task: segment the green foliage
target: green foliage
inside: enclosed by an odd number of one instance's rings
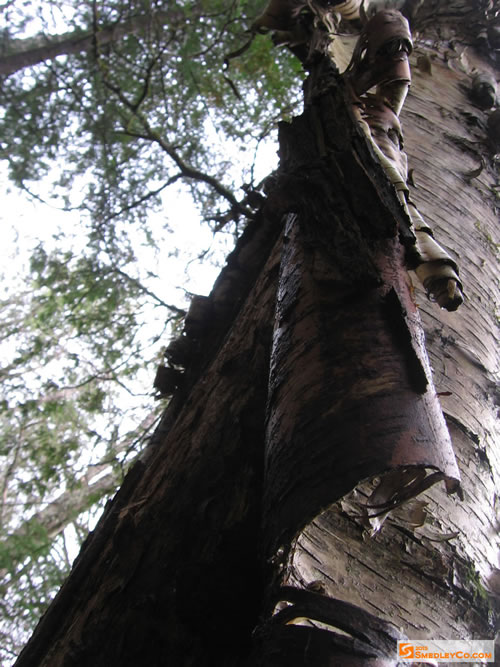
[[[152,226],[152,214],[161,211],[168,187],[181,186],[191,195],[204,220],[215,225],[229,209],[236,215],[227,230],[236,234],[238,219],[247,208],[241,185],[256,184],[254,159],[260,147],[272,136],[278,120],[289,117],[298,102],[301,76],[299,65],[284,51],[276,51],[267,37],[257,36],[246,53],[224,68],[224,58],[248,40],[247,29],[266,3],[237,0],[179,0],[165,3],[158,0],[46,1],[12,0],[1,5],[0,65],[15,62],[18,69],[0,77],[0,155],[12,182],[31,197],[78,215],[79,229],[63,228],[53,241],[40,243],[32,250],[28,277],[0,301],[3,325],[0,337],[0,520],[0,581],[4,601],[0,606],[0,658],[6,663],[13,658],[66,574],[75,551],[107,496],[112,493],[145,443],[160,408],[151,402],[151,374],[162,336],[181,327],[179,312],[164,301],[164,263],[182,253],[173,235],[166,244],[169,210],[164,211],[164,229]],[[38,61],[24,65],[36,47]]]
[[[229,171],[226,150],[229,141],[236,150],[251,150],[274,129],[276,120],[296,105],[298,65],[283,51],[278,59],[269,39],[257,36],[245,57],[232,60],[227,74],[223,66],[225,55],[248,39],[245,29],[258,12],[253,3],[245,3],[246,21],[240,4],[224,2],[171,2],[165,11],[160,3],[107,1],[99,4],[98,14],[92,15],[92,3],[76,5],[65,35],[86,25],[85,35],[100,34],[111,26],[130,30],[118,40],[102,44],[95,38],[87,50],[40,63],[7,76],[2,83],[2,98],[7,101],[0,123],[1,155],[8,161],[11,179],[20,185],[33,187],[32,182],[46,176],[55,196],[90,213],[98,235],[113,233],[114,226],[106,223],[119,218],[142,223],[150,206],[159,203],[155,191],[173,178],[185,177],[164,146],[170,147],[184,163],[219,180],[226,187],[233,190],[249,179],[248,160],[238,168]],[[192,189],[197,201],[206,211],[225,204],[203,185]],[[81,176],[86,180],[81,197],[67,191],[69,185]],[[164,145],[159,145],[155,135],[160,135]],[[65,166],[54,170],[54,161]]]

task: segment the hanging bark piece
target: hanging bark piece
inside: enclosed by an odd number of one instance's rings
[[[263,33],[270,31],[288,31],[296,29],[296,20],[301,11],[307,8],[315,13],[318,12],[323,15],[326,13],[322,2],[313,3],[302,0],[270,0],[265,10],[253,23],[251,29],[252,32]],[[329,3],[325,3],[328,12],[334,11],[340,14],[344,19],[349,20],[359,19],[362,0],[334,0]]]
[[[173,394],[180,382],[181,374],[178,370],[168,367],[162,364],[158,366],[155,377],[153,386],[159,393],[157,398],[162,398]]]
[[[228,55],[225,60],[226,64],[231,59],[242,54],[250,45],[255,34],[272,32],[272,39],[275,45],[287,45],[308,70],[314,55],[325,52],[333,37],[342,18],[347,21],[358,21],[361,17],[362,0],[333,0],[327,3],[319,1],[293,0],[271,0],[264,12],[255,20],[250,29],[252,36],[246,44],[236,51]]]
[[[432,484],[444,479],[449,493],[459,490],[459,475],[449,436],[432,382],[419,315],[411,297],[401,246],[397,239],[385,239],[374,245],[374,260],[379,271],[379,284],[359,278],[355,283],[332,263],[320,243],[314,244],[305,230],[318,222],[289,216],[283,250],[271,361],[266,440],[266,475],[264,505],[265,539],[269,555],[274,554],[320,512],[366,480],[382,477],[381,487],[370,503],[369,514],[380,515],[416,495]],[[391,474],[390,483],[383,483],[386,473]],[[374,359],[373,346],[378,350]]]
[[[363,0],[347,0],[344,2],[336,3],[334,2],[330,4],[333,10],[341,15],[343,19],[351,21],[355,20],[360,18],[360,8]]]
[[[256,633],[260,663],[269,667],[291,666],[340,664],[364,667],[386,667],[395,666],[396,660],[386,656],[396,656],[398,640],[406,639],[393,624],[383,621],[359,607],[344,601],[332,598],[310,591],[286,586],[279,589],[272,601],[278,610]],[[322,627],[315,627],[317,622]]]
[[[483,109],[489,109],[495,105],[497,89],[497,85],[495,77],[491,72],[477,72],[472,81],[471,97],[474,102]]]
[[[333,626],[357,639],[373,649],[375,655],[383,656],[395,651],[397,641],[405,638],[394,625],[378,618],[357,606],[341,600],[331,598],[309,590],[304,590],[288,586],[283,586],[276,592],[276,604],[286,602],[290,604],[283,607],[271,618],[271,624],[278,624],[288,623],[301,618],[306,618]]]
[[[262,634],[254,634],[255,652],[249,664],[253,667],[304,667],[304,665],[324,666],[337,665],[344,667],[396,667],[398,663],[393,659],[374,657],[373,649],[367,649],[365,645],[357,640],[341,636],[320,628],[294,625],[283,625],[270,628],[264,628]]]
[[[188,336],[183,334],[184,335],[179,336],[171,341],[165,350],[165,355],[169,362],[175,366],[186,366],[189,362],[189,360],[193,353],[194,343]]]
[[[355,48],[352,60],[346,72],[346,76],[352,90],[355,116],[370,142],[388,177],[396,189],[400,200],[410,220],[414,237],[410,244],[406,238],[409,268],[414,268],[430,299],[436,301],[441,307],[454,312],[463,302],[462,285],[458,276],[458,266],[452,258],[434,239],[431,228],[425,223],[410,198],[407,182],[408,178],[407,158],[403,150],[403,139],[398,117],[404,103],[411,80],[408,58],[412,48],[411,36],[407,20],[398,11],[383,11],[374,15],[365,27]],[[375,95],[367,92],[374,86],[378,87]]]

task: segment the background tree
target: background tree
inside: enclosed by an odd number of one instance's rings
[[[227,508],[227,499],[224,503],[222,497],[216,493],[214,497],[214,479],[219,481],[223,487],[224,481],[224,475],[221,479],[221,472],[224,468],[221,460],[216,457],[209,468],[204,470],[205,475],[207,475],[208,479],[205,484],[201,484],[199,488],[190,495],[186,489],[186,506],[179,513],[179,517],[169,523],[166,529],[169,534],[173,545],[176,545],[175,549],[179,549],[176,561],[174,552],[173,560],[168,560],[165,562],[177,563],[174,569],[176,574],[172,576],[174,577],[176,590],[174,594],[176,605],[180,604],[179,600],[183,600],[182,605],[182,609],[178,610],[178,614],[173,616],[170,620],[177,632],[172,631],[171,635],[167,640],[163,639],[156,647],[149,647],[149,651],[151,659],[157,659],[162,646],[175,647],[176,650],[184,649],[186,655],[190,654],[196,656],[199,660],[203,654],[205,659],[209,660],[209,654],[206,655],[208,645],[213,651],[217,643],[217,637],[207,638],[213,630],[221,632],[223,627],[222,620],[227,624],[227,611],[235,605],[239,596],[244,595],[247,603],[239,627],[230,628],[225,632],[233,633],[234,643],[228,649],[229,653],[234,650],[238,650],[238,643],[243,637],[247,636],[248,628],[254,624],[256,619],[256,612],[259,602],[255,595],[251,595],[249,589],[244,586],[242,587],[241,572],[235,571],[234,564],[236,553],[238,554],[238,563],[243,567],[250,568],[250,572],[257,573],[258,571],[255,561],[251,553],[245,556],[245,550],[242,545],[248,545],[255,536],[256,526],[255,520],[255,515],[248,516],[248,507],[239,510],[240,514],[236,513],[240,520],[237,521],[235,515],[229,516],[221,513]],[[249,496],[256,500],[255,493],[258,497],[259,475],[259,466],[254,461],[248,464],[248,469],[243,464],[243,473],[240,467],[242,466],[241,453],[237,445],[241,443],[242,433],[246,433],[247,440],[256,437],[258,441],[260,427],[254,425],[261,423],[258,415],[262,415],[262,369],[267,363],[262,360],[266,358],[265,348],[269,341],[269,328],[267,322],[269,321],[272,310],[272,299],[269,294],[275,285],[270,278],[266,284],[266,273],[263,273],[264,278],[254,287],[257,291],[260,289],[263,295],[264,302],[256,301],[255,291],[251,302],[254,306],[261,303],[262,307],[259,311],[259,318],[254,323],[256,333],[254,337],[251,345],[243,355],[241,351],[236,355],[227,351],[222,356],[222,365],[219,372],[224,377],[237,375],[241,387],[242,392],[247,391],[253,392],[253,398],[250,402],[245,399],[242,404],[244,409],[242,409],[233,395],[232,408],[231,415],[221,422],[215,431],[215,435],[211,439],[212,445],[206,445],[210,447],[214,444],[227,443],[232,440],[232,436],[235,426],[231,423],[237,415],[238,430],[240,430],[239,437],[233,439],[233,454],[229,456],[229,461],[234,461],[235,469],[241,471],[237,474],[244,477],[248,475],[256,477],[250,486],[244,484],[242,488],[249,488],[252,490]],[[134,489],[132,493],[139,494],[135,496],[135,501],[128,505],[127,502],[127,495],[131,488],[133,477],[129,477],[129,486],[125,486],[121,493],[120,499],[115,503],[114,508],[108,515],[107,520],[103,521],[100,529],[96,537],[90,542],[86,553],[83,554],[76,569],[71,581],[61,594],[54,608],[45,623],[41,628],[37,636],[31,647],[31,651],[39,651],[45,640],[48,625],[54,623],[54,619],[60,611],[62,602],[68,599],[68,591],[71,592],[72,588],[81,576],[84,571],[88,571],[89,564],[93,563],[93,554],[96,550],[96,546],[103,537],[106,539],[115,529],[113,548],[108,543],[104,550],[105,554],[113,553],[118,554],[122,553],[122,557],[126,560],[125,571],[129,573],[134,570],[138,563],[141,563],[140,571],[143,571],[144,563],[143,564],[144,553],[139,546],[135,554],[130,554],[130,558],[120,551],[120,543],[131,543],[127,540],[127,536],[137,537],[136,532],[140,525],[140,535],[153,535],[153,528],[155,524],[153,520],[153,514],[149,513],[151,509],[151,502],[147,512],[141,510],[141,514],[140,521],[138,516],[128,508],[135,507],[135,502],[141,502],[143,505],[143,500],[140,495],[141,487],[139,484],[139,490]],[[478,603],[478,595],[480,595],[481,588],[476,586],[475,582],[479,581],[475,568],[463,569],[464,556],[457,550],[450,548],[449,552],[442,556],[441,549],[431,549],[426,539],[430,539],[432,547],[432,535],[430,536],[424,536],[425,539],[419,537],[415,542],[424,544],[423,555],[429,557],[433,563],[438,561],[440,557],[442,562],[447,563],[447,567],[443,566],[442,577],[443,583],[450,574],[449,562],[460,563],[460,567],[454,565],[454,570],[455,574],[458,572],[464,574],[465,578],[459,579],[458,583],[455,581],[452,589],[455,595],[467,599],[466,593],[473,598],[476,603]],[[201,512],[203,521],[206,522],[207,516],[212,518],[214,525],[220,526],[222,521],[222,525],[228,528],[226,521],[232,522],[238,526],[238,530],[233,534],[229,529],[220,533],[225,536],[224,540],[230,542],[223,548],[214,543],[214,535],[203,530],[196,536],[199,518],[194,517],[188,518],[193,506],[193,498],[199,498],[201,503],[200,507],[205,509]],[[179,554],[182,553],[182,546],[189,547],[190,550],[197,551],[194,547],[197,543],[199,539],[200,549],[200,553],[204,552],[208,565],[203,565],[203,557],[201,563],[192,559],[182,568],[178,567]],[[104,578],[114,591],[113,586],[117,585],[121,592],[117,599],[122,599],[123,592],[123,588],[129,586],[123,582],[133,581],[127,577],[131,576],[128,574],[116,577],[116,569],[114,574]],[[339,595],[339,587],[338,585],[341,578],[345,584],[346,573],[342,572],[337,578],[330,574],[323,572],[321,586],[329,586],[328,579],[334,581],[334,592],[327,590],[334,595]],[[479,571],[484,570],[483,579],[491,579],[491,570],[486,577],[486,571],[490,566],[487,561],[492,562],[489,553],[487,558],[481,557],[478,550],[474,554],[474,560]],[[222,287],[224,284],[224,280],[220,280],[212,300],[219,310],[228,310],[228,305],[224,303],[221,293],[224,294]],[[204,619],[199,615],[203,613],[203,609],[209,607],[209,602],[214,603],[211,608],[215,605],[216,609],[214,615],[214,620],[207,624],[204,631],[202,631]],[[272,213],[273,205],[275,212],[280,210],[279,201],[279,195],[274,194],[274,199],[270,197],[270,202],[265,213],[266,219],[273,218]],[[180,532],[183,521],[193,523],[191,528],[185,538],[185,543],[179,545],[176,541]],[[252,366],[260,358],[260,364],[255,364],[256,367],[248,379],[248,383],[242,381],[241,376],[242,368],[247,366],[250,360]],[[167,444],[163,447],[168,447],[170,452],[174,455],[174,460],[170,459],[170,464],[173,470],[174,480],[176,474],[179,474],[179,460],[176,468],[176,450],[180,456],[182,450],[172,449],[172,444]],[[419,555],[408,567],[418,570],[424,571],[424,576],[420,577],[423,583],[422,586],[424,591],[426,581],[424,564],[422,566],[422,559]],[[369,605],[372,604],[381,605],[380,599],[375,600],[365,593],[360,593],[356,602]],[[483,547],[485,542],[489,537],[490,533],[486,523],[482,525],[480,521],[476,529],[477,533],[483,535],[481,544]],[[157,545],[162,543],[161,538],[166,535],[157,535],[156,539],[156,545],[148,554],[147,559],[148,563],[154,562],[154,555],[158,556],[158,549]],[[491,220],[491,205],[492,199],[487,198],[485,209],[481,209],[481,214],[486,222]],[[173,609],[174,607],[168,605],[164,606],[164,603],[170,599],[166,593],[154,602],[158,605],[158,609],[168,608]],[[469,430],[468,421],[457,417],[458,409],[455,414],[450,413],[453,418],[460,424],[459,430]],[[426,25],[425,21],[435,20],[435,8],[431,11],[421,14],[422,25]],[[142,599],[147,595],[148,585],[144,586],[144,581],[137,576],[135,586],[139,586],[142,591]],[[485,126],[485,116],[480,114],[475,118],[479,118],[478,127],[482,132],[480,141],[483,141]],[[345,556],[350,563],[356,554],[355,548],[352,544],[345,552]],[[474,148],[466,143],[471,139],[465,139],[462,135],[459,142],[455,141],[455,146],[459,146],[461,151],[467,145],[469,149]],[[262,245],[262,238],[260,241],[259,248],[264,257],[266,253],[265,248],[272,244],[273,236],[272,232],[266,242],[269,245]],[[447,604],[453,613],[458,608],[454,605],[450,605],[449,596],[444,592],[440,602]],[[137,641],[133,651],[140,651],[141,658],[147,655],[145,646]],[[485,392],[489,386],[489,378],[483,375],[481,380],[478,379],[478,385],[482,386]],[[487,618],[488,613],[481,609],[479,604],[476,604],[474,613],[478,613],[479,619]],[[374,562],[380,564],[380,553],[375,557],[376,548],[367,550]],[[453,81],[464,84],[470,81],[466,74],[461,74]],[[305,574],[298,568],[294,573],[293,568],[288,575],[300,579]],[[182,392],[177,396],[177,406],[169,413],[171,414],[177,410],[182,402],[182,399],[186,394]],[[226,282],[231,282],[230,275],[230,269],[235,267],[230,263],[224,275]],[[247,568],[245,581],[252,583],[256,581],[257,574],[250,576]],[[347,526],[355,527],[355,533],[359,528],[359,522],[351,518],[351,524],[347,521]],[[316,543],[315,551],[313,553],[316,560],[320,560],[322,564],[320,568],[323,568],[323,563],[327,562],[326,559],[318,559],[319,554]],[[133,617],[135,612],[130,608],[130,614],[124,620],[124,625],[119,627],[127,627],[127,622]],[[351,593],[354,588],[354,584],[352,587],[344,586],[343,590],[342,597],[346,595],[345,591],[349,589],[350,593],[346,598],[350,599]],[[399,525],[395,527],[393,532],[397,537],[404,533]],[[401,549],[405,554],[408,550],[408,542],[404,540],[401,543]],[[138,602],[140,597],[129,592],[128,600]],[[178,430],[174,430],[174,434],[169,437],[168,443],[175,442],[175,434],[183,433]],[[213,575],[214,571],[219,573],[219,577],[215,577],[210,576],[210,585],[205,581],[206,575]],[[309,577],[305,577],[305,583],[313,584],[318,579]],[[439,59],[440,57],[439,52],[434,59],[434,70],[440,63]],[[149,638],[155,635],[156,630],[153,622],[153,629],[149,629]],[[448,18],[445,10],[443,10],[443,24],[448,23]],[[442,615],[444,607],[436,608],[436,617],[440,614]],[[362,557],[356,559],[367,562],[366,550]],[[210,419],[205,419],[205,428],[209,429],[210,425]],[[276,259],[271,258],[269,267],[276,265]],[[223,395],[219,393],[216,398],[223,404]],[[33,654],[28,651],[25,655],[25,659],[29,660]],[[193,404],[200,404],[201,398],[197,400],[190,398]],[[436,201],[434,199],[432,211],[438,210]],[[197,368],[191,370],[191,380],[198,374],[193,371]],[[87,659],[89,654],[80,654],[80,659]],[[487,626],[482,625],[480,619],[478,627],[483,630]],[[428,629],[422,621],[419,621],[424,631]],[[259,452],[251,455],[259,461]],[[383,551],[388,552],[387,547],[382,544],[381,549]],[[217,561],[217,554],[221,555],[223,554],[222,560]],[[211,340],[216,340],[217,336],[212,332]],[[393,615],[386,610],[385,613],[390,619]],[[140,627],[135,635],[136,639],[141,633]],[[131,652],[128,659],[133,660],[134,653]],[[206,360],[210,357],[205,346]],[[228,590],[234,587],[233,594],[228,594]],[[445,501],[439,500],[439,505],[446,505]],[[405,616],[404,611],[398,610],[399,615]],[[461,97],[459,103],[464,104],[464,96]],[[485,495],[488,496],[490,487],[488,485]],[[241,515],[246,516],[246,521],[241,521]],[[115,522],[112,530],[110,530],[110,523]],[[363,580],[355,576],[354,579],[358,582]],[[259,323],[266,322],[264,329]],[[467,555],[467,544],[465,544],[464,551]],[[491,179],[491,173],[488,170],[488,179]],[[491,180],[488,180],[488,187],[491,187]],[[247,234],[246,244],[248,245],[249,236]],[[106,654],[108,655],[102,659],[109,659],[110,654]],[[192,322],[196,322],[196,318],[191,317]],[[236,474],[236,481],[232,483],[237,483],[239,478]],[[415,515],[413,515],[413,525],[415,525]],[[264,304],[268,310],[267,313],[267,320]],[[193,436],[192,428],[188,435]],[[198,472],[195,478],[199,483]],[[155,585],[158,586],[158,579],[155,579]],[[331,550],[331,543],[329,543],[327,548]],[[368,580],[366,586],[370,587],[370,581]],[[437,523],[442,519],[434,518]],[[473,581],[472,588],[467,586]],[[231,454],[228,450],[224,450],[226,454]],[[248,506],[252,506],[252,502],[248,501]],[[255,276],[255,268],[253,268],[254,273],[248,272]],[[168,539],[162,544],[169,544]],[[316,539],[313,530],[313,541]],[[445,539],[449,539],[450,533],[444,533],[449,536]],[[102,589],[105,595],[106,586]],[[436,72],[434,71],[432,76],[436,77]],[[256,352],[261,349],[260,356]],[[228,564],[232,564],[232,567],[227,568]],[[148,616],[149,624],[152,617]],[[428,193],[430,199],[433,193]],[[229,313],[234,311],[229,307]],[[177,487],[174,484],[174,494]],[[210,557],[215,555],[215,561]],[[200,576],[202,579],[202,585],[200,585]],[[75,659],[78,660],[78,650]],[[112,655],[117,656],[116,650]],[[447,346],[451,342],[447,339]],[[235,552],[235,545],[239,545]],[[108,548],[116,550],[110,552]],[[223,657],[219,660],[223,664]],[[215,464],[219,461],[220,467]],[[158,627],[159,636],[162,636]],[[193,610],[195,606],[199,611]],[[442,35],[437,36],[442,40]],[[492,223],[487,222],[487,227]],[[207,414],[212,414],[209,409]],[[248,331],[248,319],[246,325]],[[213,373],[211,377],[217,377]],[[218,414],[214,408],[214,414]],[[162,426],[165,427],[165,419]],[[163,503],[165,503],[165,497],[163,497]],[[463,5],[460,9],[465,10]],[[481,20],[483,20],[483,15],[481,14]],[[204,460],[206,460],[206,454],[205,452]],[[405,599],[403,593],[401,598]],[[493,184],[495,183],[494,176],[493,178]],[[248,314],[241,317],[248,317]],[[338,530],[338,523],[335,528]],[[306,581],[311,578],[313,581]],[[434,172],[432,176],[437,176]],[[484,179],[487,174],[483,174]],[[485,259],[485,263],[490,260]],[[136,469],[136,474],[140,467]],[[487,502],[491,502],[490,497]],[[122,503],[120,512],[120,502]],[[182,507],[182,502],[180,502],[180,507]],[[167,503],[164,507],[169,507]],[[80,648],[85,648],[80,644]],[[430,95],[429,90],[426,94]],[[404,606],[403,601],[400,605]],[[246,290],[240,290],[242,293]],[[243,297],[240,293],[240,299]],[[159,435],[162,431],[160,428]],[[467,627],[471,628],[472,624]],[[127,107],[127,99],[125,103]],[[445,169],[444,173],[448,173]],[[184,462],[181,467],[186,464]],[[255,514],[255,506],[253,511]],[[100,543],[102,548],[102,540]],[[445,552],[447,548],[443,548]],[[220,621],[220,625],[216,624]],[[171,642],[170,646],[167,642]],[[237,303],[242,302],[237,300]],[[468,19],[468,26],[470,22]],[[148,636],[146,633],[144,637]],[[102,604],[102,598],[100,604]]]
[[[267,39],[254,43],[247,59],[231,69],[231,80],[222,72],[225,53],[239,43],[245,29],[239,4],[170,3],[167,9],[160,3],[43,3],[9,2],[2,4],[1,88],[1,154],[11,180],[33,200],[68,212],[68,221],[52,239],[40,230],[42,241],[34,246],[25,287],[9,277],[2,303],[4,327],[2,337],[2,571],[5,594],[2,631],[5,656],[15,654],[55,590],[66,576],[76,544],[85,537],[91,518],[81,512],[90,508],[95,517],[149,437],[161,406],[151,400],[154,365],[167,331],[175,331],[189,301],[189,293],[165,289],[165,282],[179,282],[165,261],[200,254],[200,261],[218,261],[232,246],[241,214],[251,211],[242,183],[249,193],[255,183],[254,164],[259,148],[274,129],[277,116],[292,109],[297,100],[296,63],[287,56],[277,62]],[[193,197],[209,227],[221,229],[216,243],[206,234],[186,252],[175,240],[177,199]],[[275,84],[274,94],[266,84],[256,95],[252,76],[266,71]],[[233,154],[231,170],[226,152],[229,144]],[[72,521],[72,531],[61,533]],[[247,6],[251,17],[258,9]]]

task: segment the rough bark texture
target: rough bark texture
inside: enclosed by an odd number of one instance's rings
[[[429,27],[427,34],[436,38],[434,45],[417,39],[412,59],[414,78],[402,115],[405,145],[415,186],[411,194],[445,246],[459,261],[468,300],[457,313],[447,313],[418,294],[435,382],[459,464],[464,492],[464,503],[446,496],[442,487],[436,487],[388,519],[381,532],[368,540],[357,502],[366,502],[367,489],[345,500],[313,522],[301,535],[283,581],[301,586],[313,585],[316,589],[358,605],[395,623],[411,638],[494,637],[499,585],[498,493],[500,474],[498,419],[498,323],[495,312],[498,307],[498,245],[494,242],[498,224],[498,172],[492,162],[492,148],[486,133],[488,112],[471,104],[472,64],[488,71],[491,65],[470,50],[445,51],[438,24]],[[417,59],[427,57],[432,64],[431,73],[417,68]]]
[[[498,368],[494,314],[496,257],[493,236],[498,216],[495,188],[498,176],[485,143],[486,112],[472,108],[467,92],[472,77],[453,68],[441,47],[432,53],[432,75],[417,72],[402,118],[416,191],[412,195],[450,253],[461,253],[461,274],[468,300],[458,313],[448,314],[421,298],[431,362],[462,476],[464,502],[446,495],[441,484],[404,506],[396,507],[377,534],[368,538],[366,516],[358,507],[372,490],[369,477],[387,470],[427,465],[454,480],[457,474],[451,457],[430,463],[417,438],[403,460],[371,453],[369,432],[376,438],[382,420],[391,417],[387,400],[374,416],[371,400],[382,386],[391,389],[395,411],[405,415],[396,433],[412,433],[411,414],[416,414],[426,439],[431,431],[417,406],[438,404],[419,347],[418,320],[411,305],[411,291],[402,272],[398,236],[404,236],[407,221],[396,196],[361,132],[354,131],[344,98],[323,95],[331,80],[325,69],[313,80],[308,120],[282,145],[282,163],[294,166],[282,172],[260,216],[248,228],[205,303],[189,312],[185,329],[195,351],[144,460],[136,464],[81,553],[70,576],[18,660],[18,667],[176,665],[394,665],[394,643],[402,633],[412,638],[493,637],[498,579],[498,486],[500,467],[493,377]],[[302,441],[308,447],[318,427],[317,448],[304,457],[299,447],[287,461],[285,444],[296,439],[297,425],[310,435]],[[318,186],[328,164],[338,165],[330,191]],[[268,414],[267,491],[263,489],[266,402]],[[279,304],[268,402],[268,383],[277,291]],[[332,440],[351,464],[338,474]],[[338,415],[322,432],[318,425],[329,411]],[[428,42],[419,41],[413,59],[428,54]],[[311,398],[308,415],[298,413],[298,400]],[[485,167],[478,176],[466,176],[478,163],[480,153]],[[314,141],[318,159],[310,163],[310,142]],[[442,40],[424,16],[429,36]],[[324,389],[331,392],[329,408],[322,404]],[[359,462],[351,453],[363,441]],[[293,346],[281,333],[290,327]],[[306,226],[309,219],[333,224]],[[291,537],[300,531],[287,560]],[[301,391],[286,383],[295,376]],[[315,516],[326,504],[336,501],[325,513]],[[273,447],[284,455],[273,462]],[[467,3],[453,3],[454,14]],[[279,236],[286,221],[288,236]],[[348,384],[347,398],[338,390]]]

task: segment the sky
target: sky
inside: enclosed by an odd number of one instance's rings
[[[2,231],[2,242],[0,246],[1,271],[3,275],[2,288],[3,294],[20,285],[21,277],[29,272],[29,258],[34,248],[42,241],[50,249],[61,245],[61,240],[55,238],[62,229],[66,237],[64,244],[72,247],[76,252],[85,245],[86,235],[80,225],[80,213],[76,211],[63,211],[57,207],[31,199],[8,183],[5,170],[0,170],[0,187],[2,191],[2,206],[0,210],[0,223]],[[210,282],[214,280],[218,271],[216,267],[203,266],[197,261],[187,267],[188,262],[193,256],[214,245],[214,238],[208,226],[200,226],[199,216],[188,197],[177,191],[164,194],[162,212],[153,214],[149,222],[152,228],[162,229],[168,211],[169,224],[172,228],[169,245],[181,248],[178,258],[170,256],[165,277],[168,293],[165,297],[176,299],[175,286],[181,286],[195,293],[206,293]],[[144,260],[148,260],[146,247],[142,253]]]

